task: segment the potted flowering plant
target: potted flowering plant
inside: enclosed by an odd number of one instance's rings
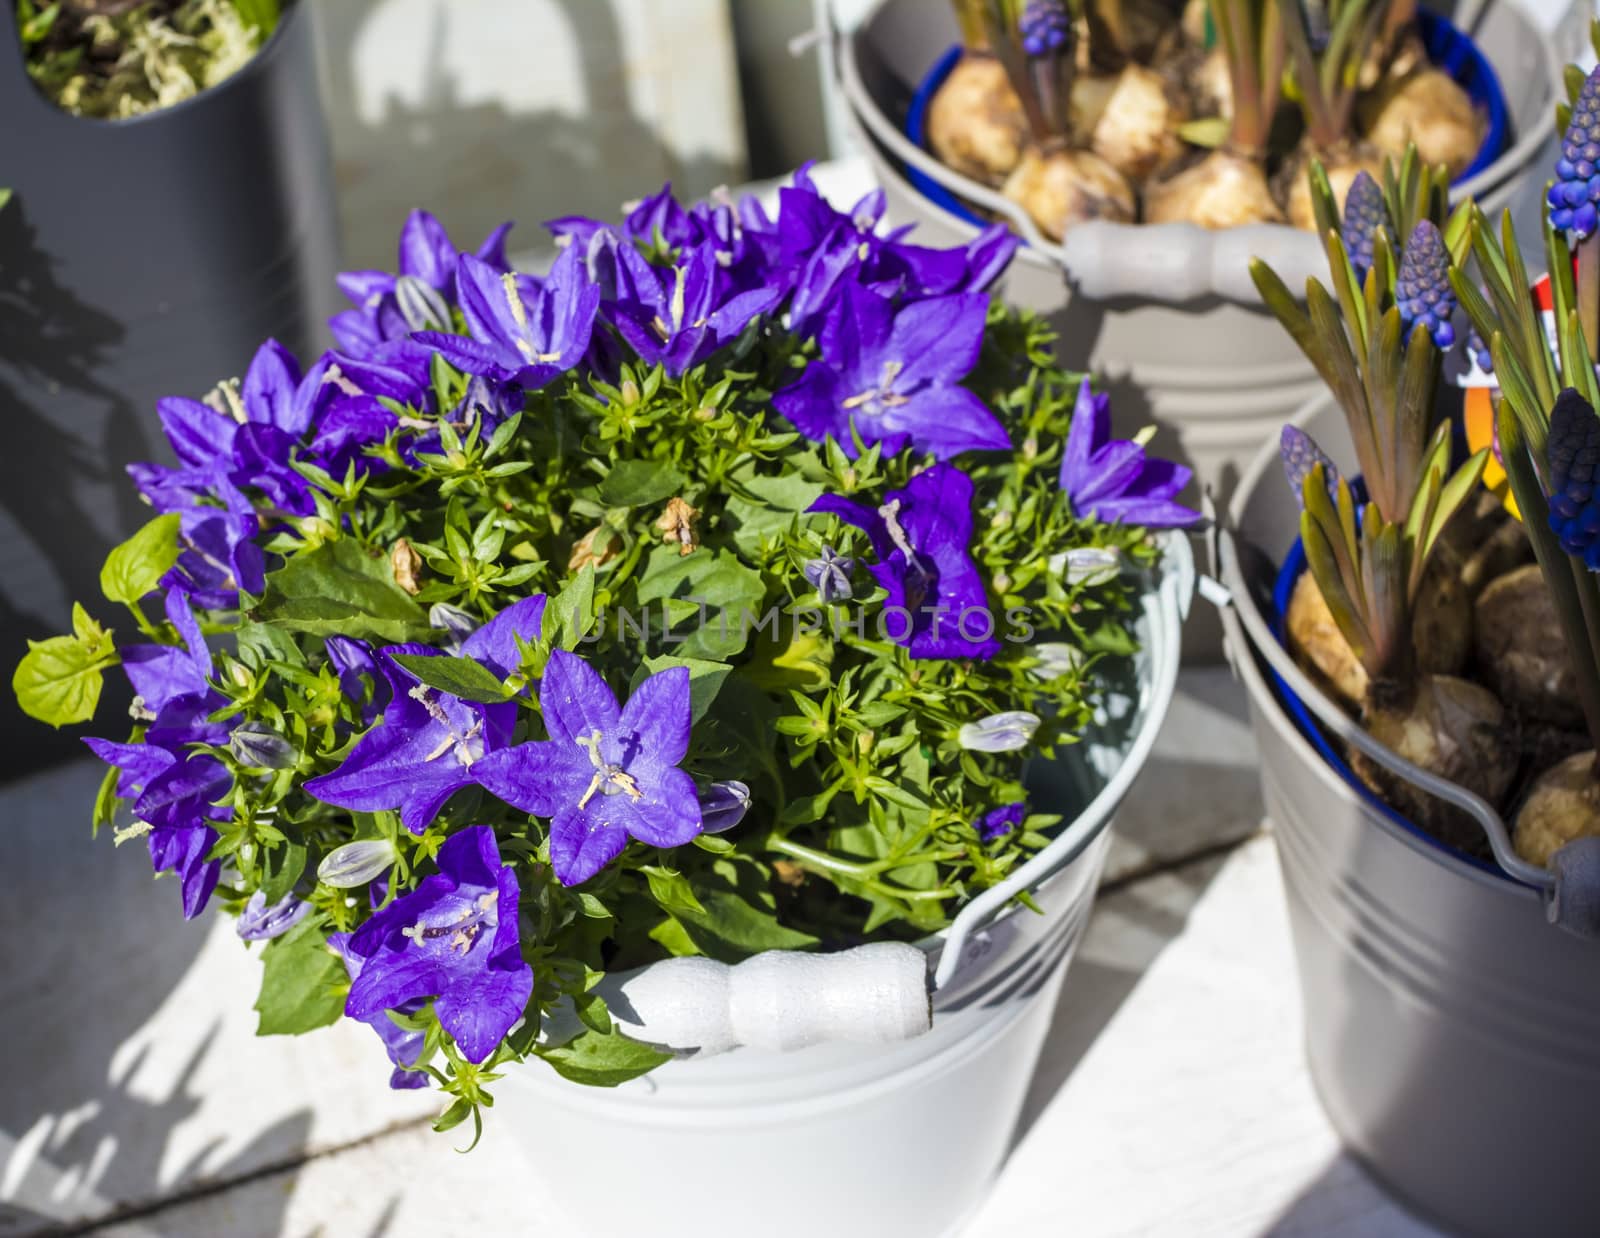
[[[1318,381],[1293,346],[1272,324],[1246,274],[1251,257],[1264,257],[1296,287],[1322,263],[1304,173],[1312,157],[1324,163],[1339,201],[1356,173],[1416,142],[1428,163],[1447,163],[1464,193],[1491,207],[1507,200],[1534,162],[1559,88],[1559,64],[1537,26],[1513,3],[1484,6],[1469,38],[1437,12],[1408,3],[1285,4],[1275,0],[1224,0],[1186,6],[1183,21],[1159,3],[1065,5],[1058,2],[883,0],[840,44],[840,86],[895,214],[940,243],[967,238],[988,218],[1006,219],[1027,241],[1004,289],[1012,300],[1051,316],[1087,366],[1128,387],[1119,414],[1160,425],[1201,482],[1226,500],[1245,462],[1289,413],[1317,394]]]
[[[1562,232],[1586,238],[1593,222],[1583,165],[1600,79],[1577,76],[1561,118],[1565,141],[1544,229],[1554,330],[1548,336],[1508,215],[1498,233],[1470,201],[1442,220],[1442,195],[1414,165],[1376,185],[1353,188],[1342,219],[1314,176],[1336,292],[1310,285],[1304,312],[1265,267],[1255,269],[1265,298],[1328,380],[1333,399],[1312,407],[1283,433],[1287,488],[1265,453],[1241,487],[1238,540],[1222,538],[1222,566],[1235,603],[1226,623],[1262,745],[1265,795],[1278,832],[1306,1011],[1309,1061],[1327,1111],[1350,1148],[1407,1202],[1465,1232],[1588,1233],[1600,1196],[1563,1134],[1599,1101],[1600,839],[1594,755],[1600,696],[1590,567],[1592,462],[1600,443],[1597,383],[1588,332],[1600,306]],[[1491,370],[1494,429],[1463,462],[1452,463],[1453,416],[1441,417],[1430,393],[1460,303],[1474,328],[1463,364],[1480,380]],[[1495,1172],[1479,1179],[1462,1166],[1493,1163]]]
[[[1105,818],[1147,754],[1173,683],[1185,543],[1151,533],[1189,524],[1184,471],[1110,435],[1108,401],[1053,360],[1046,328],[988,297],[1015,244],[998,228],[967,249],[929,251],[871,231],[872,202],[836,212],[799,173],[772,220],[754,200],[683,207],[664,189],[615,227],[589,218],[554,221],[564,249],[545,277],[511,271],[496,249],[458,254],[421,215],[408,222],[400,277],[365,272],[344,281],[357,306],[334,322],[341,346],[304,370],[276,343],[204,403],[175,397],[158,408],[179,463],[130,468],[156,517],[108,557],[100,582],[140,635],[115,638],[96,608],[75,607],[73,633],[34,644],[13,679],[24,709],[57,725],[91,718],[104,674],[118,665],[136,692],[131,735],[87,740],[110,768],[93,816],[172,873],[185,916],[219,904],[262,949],[261,1031],[300,1033],[347,1016],[373,1028],[400,1086],[438,1089],[444,1129],[479,1120],[501,1077],[539,1167],[566,1199],[603,1189],[588,1130],[621,1156],[671,1130],[678,1151],[737,1172],[718,1217],[768,1233],[807,1233],[840,1206],[879,1209],[929,1234],[971,1206],[999,1161],[1103,856]],[[774,1216],[757,1168],[790,1148],[803,1141],[833,1187]],[[699,1223],[672,1162],[607,1214],[618,1232],[664,1214]],[[937,1134],[938,1155],[872,1156],[889,1129]]]
[[[8,569],[0,586],[0,626],[12,642],[50,633],[67,601],[94,588],[94,569],[80,553],[84,545],[122,540],[141,522],[110,462],[152,455],[140,414],[168,390],[198,397],[221,375],[240,373],[260,339],[273,336],[295,351],[310,348],[331,305],[323,293],[337,265],[330,155],[317,90],[309,5],[256,0],[62,1],[47,5],[20,0],[0,27],[0,164],[6,168],[15,199],[0,217],[0,327],[8,342],[0,358],[0,394],[18,429],[16,450],[7,454],[10,489],[31,499],[10,509]],[[8,705],[2,724],[9,741],[0,772],[11,776],[68,753]]]

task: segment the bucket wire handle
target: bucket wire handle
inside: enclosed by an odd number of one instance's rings
[[[1495,809],[1479,796],[1404,759],[1362,729],[1305,674],[1272,633],[1254,607],[1235,605],[1230,598],[1224,607],[1242,624],[1249,644],[1336,738],[1355,748],[1386,770],[1467,813],[1477,822],[1487,838],[1496,861],[1505,873],[1519,881],[1545,892],[1555,889],[1556,877],[1546,869],[1523,860],[1514,850],[1509,830]],[[1247,588],[1238,564],[1235,534],[1219,522],[1214,535],[1213,550],[1228,592],[1235,597]]]
[[[1161,727],[1147,715],[1171,700],[1178,678],[1182,623],[1195,582],[1193,560],[1182,532],[1167,535],[1167,548],[1162,560],[1160,584],[1155,592],[1146,594],[1142,602],[1150,636],[1151,664],[1150,681],[1144,696],[1144,712],[1134,740],[1120,765],[1071,826],[1001,883],[977,895],[950,924],[932,983],[935,991],[947,984],[958,970],[969,941],[1022,891],[1037,887],[1074,860],[1095,840],[1144,766]]]

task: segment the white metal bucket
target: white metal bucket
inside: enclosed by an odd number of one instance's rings
[[[1054,841],[1006,882],[970,903],[947,932],[922,942],[934,981],[932,1030],[916,1038],[887,1045],[820,1044],[790,1053],[740,1049],[706,1060],[677,1060],[640,1079],[608,1091],[571,1084],[538,1063],[513,1071],[503,1083],[495,1117],[516,1131],[543,1190],[583,1222],[585,1238],[818,1238],[930,1238],[953,1233],[976,1207],[1004,1158],[1072,951],[1081,937],[1109,843],[1110,816],[1144,764],[1172,699],[1178,671],[1180,632],[1195,580],[1188,542],[1169,534],[1161,574],[1145,596],[1128,692],[1111,697],[1098,732],[1053,762],[1037,762],[1027,771],[1031,801],[1071,819]],[[1044,916],[1018,908],[1012,895],[1030,888]]]

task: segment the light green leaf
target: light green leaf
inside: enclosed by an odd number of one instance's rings
[[[94,715],[102,689],[104,671],[120,662],[110,633],[90,618],[81,606],[74,605],[74,634],[28,642],[29,648],[14,672],[12,686],[19,705],[27,715],[56,727],[87,721]]]
[[[545,610],[543,626],[545,636],[568,650],[575,648],[592,629],[595,621],[594,593],[595,589],[595,568],[587,565],[575,576],[571,578],[558,594],[550,598]]]
[[[269,944],[264,952],[262,988],[253,1008],[259,1013],[257,1035],[297,1034],[334,1023],[342,1015],[348,975],[342,963],[326,943],[321,929],[307,922]]]
[[[780,924],[772,907],[759,905],[742,891],[729,888],[699,891],[703,911],[697,912],[673,912],[674,916],[689,938],[703,954],[719,961],[734,963],[766,950],[810,949],[819,943],[816,937]]]
[[[564,1045],[557,1047],[537,1047],[534,1051],[566,1079],[589,1086],[613,1087],[643,1075],[670,1060],[670,1055],[631,1039],[614,1030],[608,1035],[591,1029]]]
[[[683,475],[667,461],[625,460],[615,465],[600,484],[598,492],[600,501],[608,507],[636,507],[662,501],[681,493],[686,481]]]
[[[267,577],[266,593],[249,617],[284,629],[320,636],[347,635],[391,644],[426,638],[430,633],[425,612],[395,583],[389,559],[380,553],[370,553],[352,538],[341,538],[291,558],[285,567]]]
[[[109,601],[133,605],[157,587],[162,576],[174,566],[180,554],[178,539],[180,517],[176,512],[155,517],[128,539],[113,549],[107,557],[99,575],[102,591]]]
[[[662,910],[674,915],[679,915],[686,912],[704,914],[705,910],[687,878],[677,871],[657,866],[647,866],[640,869],[646,876],[651,894]]]
[[[424,684],[464,700],[482,703],[500,703],[508,698],[503,684],[492,672],[471,658],[414,654],[394,654],[394,660],[419,678]]]

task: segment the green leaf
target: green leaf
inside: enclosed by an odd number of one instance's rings
[[[576,576],[572,577],[557,595],[550,599],[546,607],[543,626],[546,637],[559,643],[562,648],[569,650],[575,648],[592,629],[595,621],[595,568],[587,565]]]
[[[727,516],[734,529],[734,541],[740,550],[751,556],[757,552],[763,540],[774,541],[788,531],[792,524],[825,490],[824,484],[796,475],[791,474],[775,477],[756,476],[741,479],[738,484],[744,494],[735,494],[726,505]]]
[[[394,654],[394,660],[418,677],[424,684],[464,700],[482,703],[501,703],[508,698],[503,684],[490,670],[471,658],[417,654]]]
[[[280,15],[279,0],[233,0],[233,6],[238,14],[243,25],[256,30],[259,44],[265,42],[275,29]]]
[[[647,657],[636,671],[630,686],[630,691],[647,677],[674,667],[686,667],[690,675],[691,723],[698,722],[712,705],[732,668],[726,663],[666,655]]]
[[[133,605],[157,587],[162,576],[174,566],[180,554],[178,539],[180,517],[176,512],[156,517],[109,553],[100,573],[101,590],[109,601]]]
[[[604,1036],[613,1033],[613,1024],[604,1000],[597,994],[592,992],[585,992],[574,996],[573,1005],[578,1018],[587,1028]]]
[[[590,1029],[566,1044],[558,1047],[538,1047],[534,1051],[566,1079],[589,1086],[613,1087],[643,1075],[670,1060],[671,1055],[631,1039],[614,1030],[609,1035]]]
[[[293,557],[282,569],[267,576],[266,594],[250,614],[253,619],[285,629],[319,636],[346,635],[389,644],[424,638],[430,633],[425,612],[395,583],[388,556],[369,552],[352,538],[342,538]]]
[[[253,1008],[259,1013],[257,1035],[297,1034],[334,1023],[343,1013],[347,976],[344,966],[327,944],[321,929],[307,922],[267,946],[263,956],[262,988]]]
[[[816,937],[781,924],[773,910],[754,904],[742,893],[730,889],[699,892],[704,911],[696,913],[675,912],[674,916],[700,951],[709,957],[725,962],[736,962],[762,951],[808,949],[819,944]]]
[[[307,857],[306,847],[292,843],[268,853],[276,858],[276,865],[262,883],[261,891],[268,905],[276,904],[291,891],[304,871]]]
[[[56,727],[87,721],[94,715],[102,689],[104,671],[120,662],[110,633],[89,618],[80,605],[73,605],[74,634],[28,642],[29,648],[13,673],[12,686],[19,705],[27,715]]]
[[[598,490],[599,500],[608,507],[636,507],[662,501],[681,493],[687,479],[668,462],[644,460],[624,460],[615,465],[600,484]]]
[[[685,876],[677,871],[658,866],[646,866],[641,869],[647,879],[651,894],[662,910],[674,915],[683,913],[704,914],[705,909],[697,898],[691,884]]]
[[[695,619],[695,626],[681,645],[682,656],[715,659],[730,657],[744,649],[749,635],[742,617],[745,610],[756,614],[767,590],[760,573],[742,563],[736,555],[723,550],[708,552],[704,549],[682,558],[672,546],[661,546],[652,552],[637,590],[640,603],[680,598],[705,607],[704,619]]]
[[[694,956],[700,955],[701,951],[677,920],[669,916],[649,932],[648,936],[675,957]]]

